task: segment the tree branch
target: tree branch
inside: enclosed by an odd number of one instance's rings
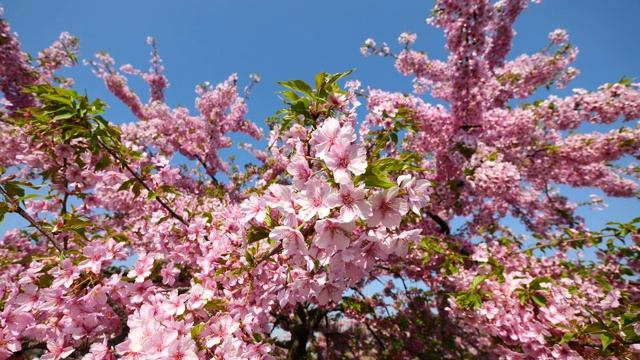
[[[98,140],[100,146],[105,150],[115,159],[120,162],[123,167],[125,167],[132,176],[150,193],[154,193],[153,192],[140,176],[131,168],[127,162],[121,159],[118,154],[117,154],[99,139]],[[165,203],[159,196],[154,199],[173,217],[179,221],[186,226],[189,226],[189,224],[182,216],[178,214]]]
[[[110,339],[108,342],[108,347],[114,347],[118,344],[123,342],[127,337],[129,332],[129,328],[127,324],[128,317],[123,308],[108,294],[106,294],[107,302],[114,312],[118,315],[122,328],[122,330],[120,334],[114,338]]]
[[[11,212],[17,213],[25,219],[32,225],[51,242],[54,247],[62,254],[63,254],[66,258],[67,254],[64,248],[52,234],[46,230],[32,217],[24,210],[17,204],[13,204]],[[4,188],[0,187],[0,191],[5,197],[7,199],[13,203],[13,200],[5,190]]]
[[[450,228],[446,222],[440,217],[439,216],[428,211],[424,213],[428,216],[438,224],[440,228],[440,233],[443,234],[450,235]]]
[[[282,244],[279,244],[268,253],[262,256],[258,259],[256,261],[256,266],[269,258],[274,255],[281,252],[283,249],[283,248]]]
[[[368,323],[368,322],[365,321],[364,323],[367,328],[374,338],[380,347],[381,352],[383,351],[385,347],[383,343],[376,333],[373,330]]]

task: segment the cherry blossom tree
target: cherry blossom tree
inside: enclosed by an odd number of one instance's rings
[[[318,73],[311,83],[301,80],[282,81],[284,107],[268,120],[268,145],[262,150],[244,146],[257,160],[243,171],[222,159],[218,151],[233,146],[230,134],[240,132],[260,140],[264,131],[246,118],[248,93],[260,78],[253,75],[243,93],[235,74],[222,84],[196,86],[195,114],[185,107],[171,108],[165,101],[166,79],[156,43],[150,37],[151,67],[146,72],[129,65],[118,66],[106,52],[84,61],[138,120],[118,127],[103,117],[105,102],[72,91],[73,81],[55,75],[61,67],[75,65],[79,41],[67,34],[33,58],[24,53],[5,19],[0,24],[0,90],[4,94],[0,126],[0,218],[15,212],[31,226],[6,232],[0,244],[0,358],[170,359],[355,359],[500,358],[507,359],[634,358],[640,354],[640,294],[637,279],[640,263],[640,217],[628,223],[611,222],[606,229],[589,229],[575,212],[578,205],[559,192],[558,186],[598,188],[610,196],[637,197],[638,169],[629,159],[640,157],[640,85],[626,79],[590,90],[578,89],[564,99],[538,90],[565,87],[580,72],[570,66],[578,54],[563,30],[551,32],[549,46],[536,54],[509,59],[515,18],[529,5],[527,0],[437,0],[428,23],[444,30],[449,58],[440,60],[413,49],[417,34],[401,33],[397,52],[368,38],[361,53],[392,58],[398,71],[414,80],[412,95],[365,88],[349,72],[334,74]],[[140,76],[151,88],[146,103],[126,85],[130,76]],[[610,124],[609,133],[585,132],[583,124]],[[428,104],[421,95],[428,93],[448,106]],[[525,230],[519,233],[504,220],[518,219]],[[466,219],[460,230],[451,227],[455,219]],[[580,257],[583,251],[594,252],[594,258]]]

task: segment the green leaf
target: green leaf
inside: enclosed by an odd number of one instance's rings
[[[118,242],[123,242],[128,243],[129,241],[129,237],[123,234],[116,234],[111,237]]]
[[[305,82],[301,80],[290,80],[292,81],[278,82],[279,86],[280,85],[290,89],[298,91],[301,93],[310,97],[313,97],[313,91],[309,85]]]
[[[464,309],[468,310],[477,308],[482,306],[482,300],[480,295],[475,293],[464,292],[460,293],[456,296],[456,301],[457,305]]]
[[[246,235],[247,240],[248,244],[250,244],[261,240],[268,237],[271,230],[263,226],[253,226],[247,230]]]
[[[193,340],[197,340],[197,339],[202,331],[206,325],[205,323],[201,323],[194,326],[193,327],[191,331],[191,336]]]
[[[226,305],[228,302],[222,299],[211,299],[204,305],[204,309],[209,309],[219,311],[225,311],[226,309]]]
[[[397,145],[399,140],[398,135],[394,132],[390,134],[391,141],[393,141],[395,145]]]
[[[73,105],[73,101],[68,98],[60,96],[47,94],[43,94],[39,96],[40,99],[44,99],[49,100],[55,102],[66,104],[66,105],[71,106]]]
[[[574,334],[570,332],[564,334],[561,341],[560,340],[560,344],[567,342],[568,342],[573,339]]]
[[[547,300],[545,296],[538,294],[531,294],[531,299],[537,304],[542,307],[546,306]]]
[[[354,179],[354,183],[358,183],[364,181],[365,185],[370,188],[375,187],[387,189],[394,187],[396,187],[396,184],[390,181],[387,176],[383,173],[367,173],[358,176]]]
[[[104,155],[98,162],[95,167],[95,170],[98,171],[102,170],[109,166],[111,163],[111,159],[110,155]]]
[[[294,103],[291,107],[291,110],[295,111],[295,113],[303,115],[310,118],[311,116],[308,109],[309,109],[310,103],[308,98],[300,98],[299,100]]]
[[[156,164],[152,163],[151,163],[142,168],[141,172],[143,175],[150,174],[152,170],[156,167]]]
[[[599,334],[607,332],[608,330],[604,324],[600,323],[596,322],[598,323],[594,323],[590,324],[583,329],[580,333],[580,334],[584,335],[593,334]]]
[[[300,96],[298,95],[293,91],[289,90],[286,90],[281,92],[286,98],[292,101],[296,101],[296,100],[300,99]]]
[[[247,251],[245,251],[245,257],[248,263],[251,267],[254,267],[255,265],[255,261],[252,255]]]
[[[333,75],[332,76],[327,82],[328,83],[334,83],[342,78],[347,76],[351,74],[356,69],[351,69],[346,72],[342,73],[337,73]]]
[[[423,169],[419,167],[410,164],[409,161],[415,161],[416,159],[411,156],[399,159],[393,158],[385,158],[379,159],[375,161],[371,164],[372,169],[379,169],[386,172],[393,171],[423,171]]]
[[[319,72],[315,77],[315,86],[318,91],[322,89],[323,88],[327,78],[328,74],[324,72]]]
[[[602,350],[604,351],[610,345],[613,340],[613,338],[607,333],[604,333],[600,334],[600,337],[602,345]]]
[[[133,178],[131,178],[122,183],[120,187],[117,190],[117,191],[128,190],[133,184],[136,180]]]
[[[17,198],[17,201],[24,203],[24,201],[30,199],[34,198],[38,198],[42,196],[41,195],[35,194],[27,194],[27,195]]]
[[[267,209],[265,218],[264,222],[269,228],[273,228],[277,226],[278,226],[277,222],[271,217],[269,209]]]
[[[38,279],[37,284],[40,289],[46,288],[50,287],[54,279],[54,277],[48,273],[43,273]]]
[[[540,285],[543,283],[553,283],[553,281],[550,277],[546,276],[542,276],[544,277],[540,277],[536,278],[530,282],[529,287],[533,290],[548,290]]]
[[[483,275],[477,275],[472,281],[469,287],[469,291],[473,291],[474,290],[483,282],[491,276]]]
[[[158,193],[153,191],[149,191],[147,195],[147,199],[148,201],[152,201],[156,199],[158,195]]]
[[[163,185],[158,188],[158,193],[162,192],[165,193],[169,193],[177,195],[181,195],[173,186],[167,185]]]
[[[52,119],[53,121],[60,120],[68,119],[74,116],[76,114],[72,113],[64,113],[56,116]]]
[[[5,190],[7,193],[11,198],[20,197],[24,197],[25,193],[24,189],[19,186],[14,182],[9,182],[4,184]]]
[[[142,185],[138,182],[135,182],[133,186],[132,187],[131,191],[132,191],[134,195],[134,199],[138,198],[142,189]]]

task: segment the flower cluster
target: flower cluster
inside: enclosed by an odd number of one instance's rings
[[[443,29],[450,57],[440,61],[412,48],[418,35],[401,33],[399,54],[369,38],[361,49],[364,55],[392,56],[400,74],[413,77],[414,95],[363,88],[358,80],[337,84],[352,72],[316,75],[314,87],[301,80],[282,81],[285,108],[267,120],[270,130],[266,149],[241,144],[260,161],[242,173],[222,160],[218,151],[233,145],[228,133],[241,132],[259,140],[263,131],[245,118],[249,91],[261,79],[254,74],[242,95],[235,74],[218,85],[197,85],[194,116],[186,107],[172,108],[165,103],[166,76],[153,38],[150,69],[145,73],[128,64],[116,69],[113,57],[101,52],[91,64],[108,89],[133,112],[138,121],[116,127],[102,117],[105,104],[63,87],[51,86],[57,69],[74,64],[78,41],[67,34],[33,59],[22,52],[5,19],[0,20],[0,90],[3,94],[0,128],[0,218],[19,215],[33,227],[8,231],[0,242],[0,359],[34,356],[44,359],[253,359],[370,357],[399,359],[434,358],[634,358],[640,353],[637,276],[640,271],[640,218],[626,223],[612,222],[602,231],[589,230],[575,210],[582,204],[601,204],[599,197],[578,205],[560,192],[562,186],[595,188],[610,196],[635,196],[639,184],[637,166],[625,161],[640,150],[640,129],[628,125],[640,117],[640,86],[626,79],[589,91],[577,88],[569,97],[554,96],[514,106],[514,99],[528,99],[540,86],[566,86],[579,72],[570,66],[578,54],[563,30],[553,31],[550,46],[535,55],[509,56],[515,20],[528,4],[527,0],[438,0],[429,23]],[[127,86],[128,75],[140,76],[149,84],[150,96],[145,103]],[[606,133],[581,131],[583,124],[615,125],[626,124]],[[513,217],[522,223],[527,234],[518,235],[503,222]],[[450,106],[428,104],[418,96],[427,91]],[[198,164],[196,169],[178,165],[177,153]],[[39,199],[30,194],[40,181],[49,188]],[[229,175],[229,184],[218,182],[217,174]],[[357,108],[366,97],[365,115]]]

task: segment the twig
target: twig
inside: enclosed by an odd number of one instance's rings
[[[111,294],[106,294],[107,302],[114,312],[118,315],[122,328],[122,330],[120,334],[114,338],[110,339],[108,342],[108,347],[114,347],[118,344],[123,342],[127,337],[130,329],[127,324],[128,317],[124,310],[110,295]]]
[[[66,257],[67,255],[65,250],[54,236],[46,230],[32,217],[16,203],[10,211],[17,213],[25,219],[50,241],[55,248]],[[0,187],[0,192],[9,200],[13,200],[5,190],[4,188]]]
[[[380,347],[382,352],[383,350],[384,352],[385,347],[382,341],[381,340],[373,330],[370,326],[368,322],[365,321],[364,323],[365,325],[369,331],[373,336]]]
[[[450,229],[447,223],[440,217],[439,216],[428,211],[424,213],[428,216],[438,224],[440,228],[440,233],[443,234],[450,235]]]
[[[16,174],[12,174],[10,175],[9,175],[0,179],[0,185],[12,180],[16,177]]]
[[[106,150],[113,158],[120,162],[123,167],[125,167],[132,176],[150,193],[154,193],[153,192],[140,176],[123,160],[111,149],[102,142],[99,138],[98,141],[102,148]],[[189,226],[189,224],[182,216],[178,214],[165,203],[159,196],[154,199],[173,217],[179,221],[186,226]]]
[[[613,234],[606,235],[608,234],[602,234],[598,235],[588,236],[568,239],[560,239],[552,242],[548,244],[543,244],[524,249],[519,252],[522,253],[533,250],[547,247],[551,247],[556,246],[562,244],[592,239],[609,237],[613,237],[617,236]]]
[[[209,176],[211,178],[215,185],[219,185],[219,183],[217,179],[212,175],[209,173],[209,169],[210,170],[208,166],[202,159],[199,155],[195,155],[195,159],[204,167],[205,171]]]
[[[261,263],[269,258],[274,255],[282,251],[284,249],[283,248],[282,244],[279,244],[268,253],[262,256],[258,259],[257,258],[256,265],[257,265]]]

